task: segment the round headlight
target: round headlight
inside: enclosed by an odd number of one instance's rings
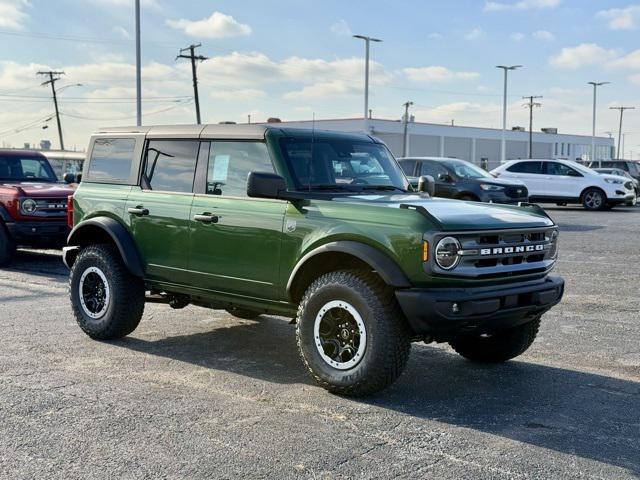
[[[461,248],[461,246],[457,239],[453,237],[445,237],[438,242],[435,251],[435,258],[436,262],[442,269],[449,270],[454,268],[458,264],[460,257],[458,252]]]
[[[24,199],[21,204],[23,212],[30,214],[30,213],[34,213],[37,209],[37,202],[32,199]]]

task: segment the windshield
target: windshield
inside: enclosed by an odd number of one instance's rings
[[[484,170],[477,166],[467,162],[458,161],[460,162],[453,162],[449,164],[449,167],[453,169],[456,175],[461,178],[473,179],[484,178],[495,178]]]
[[[571,165],[570,166],[583,173],[592,174],[598,174],[594,170],[579,163],[573,161],[569,161],[567,162]]]
[[[27,158],[23,158],[11,156],[5,157],[0,157],[0,181],[36,181],[55,182],[57,179],[51,167],[46,159],[34,157]]]
[[[354,140],[301,137],[288,137],[280,140],[283,154],[299,190],[326,190],[356,192],[370,190],[408,191],[408,183],[398,164],[385,146],[380,144]]]

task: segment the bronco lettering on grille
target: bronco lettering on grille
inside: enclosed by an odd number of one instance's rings
[[[484,256],[487,255],[499,255],[504,254],[523,253],[543,251],[548,247],[543,244],[538,244],[536,245],[532,245],[509,247],[500,247],[488,248],[480,249],[480,254]]]

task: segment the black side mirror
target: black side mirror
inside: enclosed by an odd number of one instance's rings
[[[431,176],[427,175],[425,176],[420,176],[418,182],[418,191],[428,193],[431,197],[435,196],[435,179]]]
[[[71,172],[68,172],[64,174],[63,179],[66,184],[69,184],[77,182],[76,181],[76,174],[75,174]]]
[[[271,198],[275,199],[282,198],[287,189],[284,178],[274,173],[260,172],[250,172],[248,176],[247,187],[247,194],[249,197],[260,198]]]
[[[76,183],[80,183],[82,180],[82,174],[81,172],[76,174]]]

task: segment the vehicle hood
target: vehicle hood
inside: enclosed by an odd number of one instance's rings
[[[76,185],[70,185],[62,183],[30,182],[18,182],[14,183],[6,183],[0,184],[0,188],[7,189],[15,189],[18,195],[28,197],[35,197],[52,198],[65,197],[74,193]]]
[[[400,208],[402,204],[412,207],[421,207],[440,224],[441,228],[446,231],[497,229],[516,228],[532,228],[554,226],[553,222],[540,207],[535,206],[523,207],[437,198],[431,198],[415,194],[405,194],[401,195],[362,195],[334,198],[334,202],[345,202],[393,208]]]

